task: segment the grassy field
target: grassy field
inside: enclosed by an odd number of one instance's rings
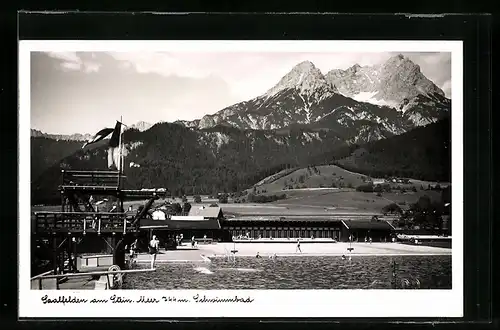
[[[307,189],[289,190],[285,191],[287,198],[282,200],[271,203],[230,203],[220,204],[216,199],[202,198],[202,203],[194,203],[193,196],[188,196],[188,201],[193,207],[208,206],[215,203],[222,207],[223,211],[230,214],[255,215],[265,214],[270,215],[286,215],[315,214],[322,215],[342,213],[381,213],[382,208],[391,203],[396,203],[400,205],[408,205],[417,201],[422,195],[427,195],[433,200],[440,200],[440,192],[420,190],[403,193],[398,192],[384,193],[379,196],[375,193],[367,193],[345,188],[346,189]],[[33,206],[31,211],[59,211],[61,206]],[[130,205],[135,209],[140,205],[144,205],[147,201],[132,201],[123,203],[126,210]],[[154,205],[159,205],[166,201],[182,203],[182,199],[170,199],[157,200]]]
[[[321,190],[313,191],[287,191],[287,199],[276,202],[277,205],[286,205],[299,207],[308,206],[316,206],[339,211],[350,211],[363,212],[367,211],[374,212],[381,212],[383,207],[393,202],[401,205],[401,203],[408,204],[416,202],[422,195],[428,195],[431,199],[436,200],[440,198],[440,193],[435,191],[422,191],[403,193],[396,192],[386,193],[382,193],[380,197],[375,193],[358,192],[353,189],[349,190],[343,189],[336,191],[325,191]]]
[[[306,168],[298,169],[286,175],[282,176],[275,180],[272,180],[273,176],[260,181],[264,184],[256,185],[256,191],[280,192],[287,186],[308,188],[331,187],[333,183],[337,187],[343,186],[346,187],[350,186],[355,187],[363,183],[364,175],[350,172],[334,165],[329,165],[325,166],[316,166],[317,172]]]
[[[366,180],[370,178],[362,174],[349,171],[335,165],[316,166],[316,171],[313,169],[301,168],[287,174],[283,171],[279,173],[266,178],[255,185],[255,191],[257,194],[262,193],[279,193],[291,191],[286,187],[299,188],[330,188],[334,186],[340,188],[355,188],[360,185],[364,184]],[[439,182],[416,180],[411,179],[409,184],[395,183],[391,183],[391,188],[404,188],[408,190],[414,187],[419,191],[422,187],[427,188],[429,184],[433,186]],[[443,187],[447,186],[450,183],[438,183]],[[378,178],[371,178],[375,182],[383,179]],[[253,188],[248,190],[253,192]]]

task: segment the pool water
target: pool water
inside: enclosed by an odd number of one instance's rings
[[[239,257],[234,261],[228,261],[222,258],[214,258],[211,263],[199,264],[158,264],[156,272],[129,274],[124,282],[124,289],[133,289],[148,290],[157,289],[166,290],[189,289],[209,290],[238,289],[388,289],[395,288],[391,283],[393,266],[394,261],[397,265],[397,284],[406,279],[411,283],[420,282],[412,288],[429,289],[451,289],[451,256],[353,256],[352,260],[343,260],[339,257],[299,257],[279,257],[275,260],[266,258],[244,257]]]

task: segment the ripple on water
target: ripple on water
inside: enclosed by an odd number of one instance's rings
[[[398,278],[419,279],[422,289],[451,289],[451,256],[364,256],[354,257],[351,261],[342,259],[338,257],[324,256],[326,257],[281,257],[276,260],[258,259],[251,257],[238,257],[235,262],[229,262],[222,259],[214,259],[207,267],[197,267],[190,264],[158,264],[156,272],[146,273],[129,274],[125,280],[124,289],[141,289],[145,290],[156,289],[190,289],[211,290],[234,289],[391,289],[391,264],[393,260],[398,264]]]

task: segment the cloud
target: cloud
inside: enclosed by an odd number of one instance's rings
[[[51,57],[56,58],[62,60],[66,62],[81,63],[81,59],[77,56],[76,52],[48,52],[47,54]]]
[[[93,52],[51,52],[46,53],[51,57],[60,61],[60,68],[65,71],[80,71],[88,73],[98,72],[101,66],[102,65],[92,59],[97,59],[97,55]]]
[[[33,127],[45,132],[66,134],[75,133],[91,133],[113,122],[122,116],[126,122],[132,124],[142,120],[153,123],[160,121],[174,121],[180,119],[197,119],[208,113],[213,113],[239,100],[232,95],[228,85],[221,77],[211,76],[203,78],[193,78],[174,75],[163,75],[153,72],[139,72],[131,65],[127,65],[103,53],[95,54],[93,61],[99,65],[87,65],[82,69],[75,57],[64,56],[72,61],[61,61],[61,56],[56,58],[43,53],[31,53],[31,119]],[[79,55],[82,62],[88,60]],[[67,70],[60,70],[63,66]],[[90,59],[92,54],[87,54]]]

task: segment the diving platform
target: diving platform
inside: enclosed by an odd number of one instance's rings
[[[35,213],[36,224],[35,229],[35,233],[51,233],[53,234],[61,232],[71,234],[80,234],[95,233],[99,234],[104,233],[120,233],[125,234],[136,229],[132,224],[137,217],[131,213],[105,212],[55,212],[41,211]]]
[[[117,188],[120,186],[121,180],[126,177],[119,172],[121,171],[117,171],[79,170],[61,170],[62,176],[62,186],[113,186]]]
[[[90,240],[94,237],[104,240],[112,252],[113,264],[123,268],[125,264],[125,246],[132,243],[139,233],[141,228],[141,220],[150,217],[149,212],[155,201],[167,194],[166,189],[123,189],[125,176],[119,171],[83,170],[61,170],[62,181],[58,188],[61,195],[61,211],[42,211],[34,212],[32,216],[32,225],[33,239],[46,251],[52,251],[51,256],[54,275],[78,271],[77,254],[77,246],[85,237]],[[123,202],[127,200],[144,201],[142,205],[134,211],[125,211]]]

